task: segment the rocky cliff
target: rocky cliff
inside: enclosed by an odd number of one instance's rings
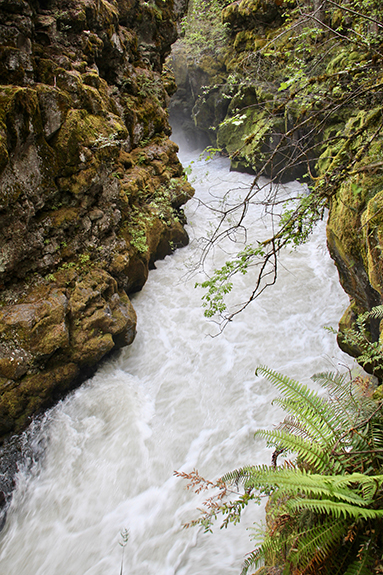
[[[341,331],[354,326],[357,315],[382,303],[383,289],[382,234],[383,156],[383,46],[382,42],[383,14],[380,2],[358,3],[347,0],[341,3],[305,1],[244,0],[232,3],[218,0],[209,2],[220,7],[220,16],[213,23],[222,35],[213,47],[197,49],[194,40],[198,27],[191,24],[195,15],[189,13],[189,34],[177,43],[173,55],[179,53],[185,62],[182,67],[174,60],[173,69],[181,89],[174,101],[174,114],[190,113],[189,129],[192,134],[194,125],[197,140],[202,130],[211,144],[230,156],[232,169],[249,171],[281,182],[306,176],[311,189],[311,205],[290,228],[290,233],[298,237],[325,208],[329,208],[328,229],[328,247],[337,266],[342,285],[350,297],[350,306],[341,321]],[[378,342],[380,337],[379,321],[372,320],[369,327],[371,341]],[[358,354],[358,350],[349,345],[340,336],[340,343],[348,353]],[[204,14],[199,25],[207,39],[210,32],[203,29]],[[285,231],[289,232],[287,223],[289,215],[284,219]],[[203,3],[196,1],[203,13]]]
[[[183,169],[177,158],[177,147],[170,139],[167,106],[175,85],[173,75],[163,71],[163,63],[176,37],[176,13],[171,0],[0,0],[0,438],[25,427],[31,416],[50,405],[85,377],[106,354],[133,341],[137,318],[127,295],[142,288],[153,262],[188,242],[181,205],[194,193],[183,177]]]

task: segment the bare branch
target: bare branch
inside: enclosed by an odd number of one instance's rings
[[[377,20],[366,15],[356,11],[348,7],[343,6],[338,4],[332,0],[327,0],[328,3],[333,5],[340,9],[358,16],[362,18],[372,22],[378,26],[378,27],[383,28],[383,24]]]

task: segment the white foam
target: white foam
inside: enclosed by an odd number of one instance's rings
[[[339,286],[335,268],[326,251],[324,224],[317,227],[310,242],[295,252],[282,255],[278,284],[268,290],[231,323],[218,338],[209,337],[218,329],[204,318],[200,300],[202,292],[193,285],[203,274],[190,275],[190,267],[199,257],[199,239],[217,219],[195,199],[186,208],[189,220],[190,245],[158,263],[143,290],[132,299],[139,318],[137,338],[133,344],[100,368],[96,376],[51,411],[41,433],[47,441],[46,455],[30,474],[21,473],[6,527],[1,535],[0,556],[2,572],[23,575],[119,575],[122,549],[118,543],[120,530],[129,529],[130,537],[124,552],[124,573],[131,575],[209,575],[215,571],[223,575],[238,573],[243,556],[253,547],[245,529],[263,517],[263,509],[253,506],[248,509],[241,525],[209,535],[195,529],[183,530],[181,524],[194,518],[203,499],[185,491],[185,481],[173,476],[173,470],[189,472],[196,468],[205,476],[213,479],[232,469],[245,464],[270,462],[270,452],[252,435],[257,428],[271,426],[279,421],[281,414],[270,402],[275,393],[266,380],[255,378],[254,369],[261,363],[307,382],[312,373],[350,361],[338,349],[333,335],[323,329],[324,324],[335,326],[347,304],[347,298]],[[227,160],[199,161],[194,158],[196,196],[204,202],[212,200],[218,205],[217,195],[232,189],[231,195],[237,197],[246,192],[252,180],[251,176],[229,172]],[[260,233],[267,238],[267,218],[258,219],[259,212],[249,210],[249,241]],[[207,269],[223,264],[235,245],[226,240],[223,246],[214,250],[214,260],[205,262]],[[250,273],[235,280],[242,293],[231,293],[230,302],[234,305],[252,289],[253,277]],[[295,193],[295,186],[290,184],[286,193]]]

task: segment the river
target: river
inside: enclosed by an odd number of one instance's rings
[[[217,338],[217,325],[204,318],[201,303],[202,290],[193,286],[205,276],[191,273],[200,254],[200,239],[215,222],[213,214],[197,201],[209,202],[231,189],[231,197],[245,193],[253,177],[230,172],[227,158],[217,158],[206,162],[184,153],[183,162],[192,163],[196,197],[186,207],[190,245],[157,263],[142,291],[131,299],[138,315],[138,333],[135,342],[102,365],[92,378],[46,414],[42,423],[36,424],[31,445],[45,453],[30,467],[20,470],[7,522],[0,536],[0,572],[9,575],[119,575],[123,558],[123,573],[131,575],[238,575],[244,555],[252,549],[248,527],[263,519],[263,509],[256,506],[248,508],[240,525],[206,535],[196,528],[185,530],[181,525],[197,516],[201,498],[185,490],[186,482],[172,475],[174,470],[189,472],[195,469],[211,480],[243,464],[270,463],[270,450],[252,436],[256,429],[277,423],[282,415],[270,402],[276,394],[268,382],[253,375],[257,365],[264,364],[307,383],[314,372],[336,368],[352,361],[337,348],[334,335],[323,328],[336,325],[349,301],[339,284],[336,270],[325,248],[325,224],[319,224],[309,242],[293,252],[283,253],[277,283],[231,322]],[[249,215],[249,237],[267,233],[268,221],[255,208]],[[230,242],[214,250],[205,265],[208,270],[226,261]],[[237,280],[239,292],[231,294],[233,303],[251,288],[254,277],[250,272]],[[122,529],[130,530],[126,547],[119,546]]]

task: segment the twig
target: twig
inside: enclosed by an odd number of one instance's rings
[[[332,0],[327,0],[328,3],[332,4],[338,8],[345,11],[356,15],[361,17],[374,23],[381,28],[383,28],[383,24],[376,20],[366,15],[356,11],[350,8],[345,7],[338,4]]]

